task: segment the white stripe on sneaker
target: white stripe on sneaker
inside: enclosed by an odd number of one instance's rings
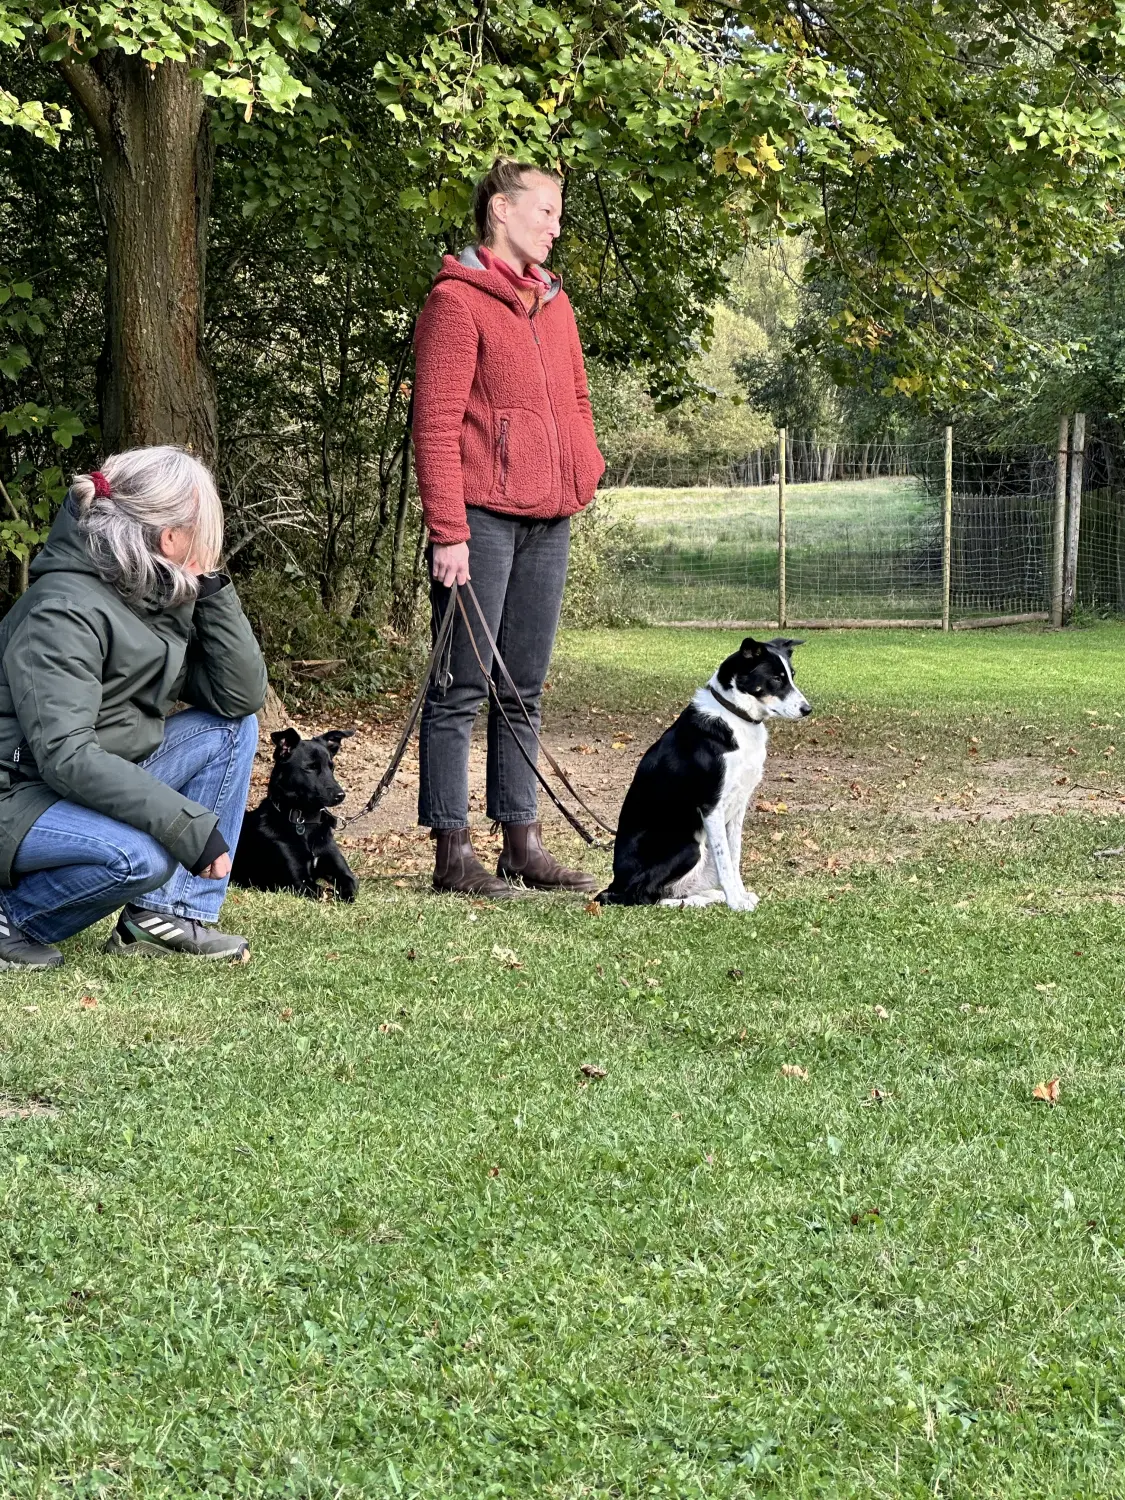
[[[161,921],[156,924],[151,926],[147,930],[150,935],[160,937],[171,931],[174,924],[165,921]]]
[[[164,923],[165,919],[159,915],[154,915],[138,921],[137,925],[145,930],[153,930]]]

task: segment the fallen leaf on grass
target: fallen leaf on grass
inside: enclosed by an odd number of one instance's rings
[[[250,964],[252,955],[250,949],[246,947],[234,961],[235,964],[244,965]]]
[[[378,1030],[381,1034],[402,1033],[403,1027],[399,1024],[394,1022],[386,1021],[379,1024]]]
[[[588,1078],[595,1079],[604,1079],[607,1075],[607,1070],[603,1067],[593,1064],[585,1063],[580,1066],[579,1072]]]
[[[523,965],[514,951],[510,948],[494,945],[491,951],[491,957],[505,967],[512,969],[522,969]]]
[[[98,1001],[93,995],[83,995],[78,1002],[79,1006],[84,1009],[92,1009],[97,1007]]]
[[[890,1096],[887,1092],[882,1090],[878,1085],[872,1087],[870,1094],[870,1101],[876,1104],[881,1104]]]
[[[877,1019],[881,1020],[885,1020],[889,1019],[889,1012],[881,1005],[877,1004],[872,1008]]]
[[[1060,1083],[1057,1077],[1046,1082],[1037,1084],[1032,1091],[1032,1100],[1044,1102],[1050,1105],[1057,1103],[1060,1095]]]
[[[293,1008],[290,1006],[285,1006],[279,1013],[279,1019],[286,1022],[290,1021],[293,1016]]]
[[[858,1225],[863,1222],[871,1223],[870,1222],[881,1220],[881,1215],[878,1208],[873,1207],[861,1212],[855,1212],[850,1217],[850,1221],[852,1225]]]
[[[584,909],[587,914],[593,916],[600,916],[602,913],[602,906],[597,900],[593,899],[585,904]]]
[[[744,971],[740,968],[735,967],[728,969],[727,974],[728,978],[736,982],[741,981],[744,976]]]
[[[25,1013],[33,1014],[39,1012],[39,1007],[36,1005],[29,1005],[22,1007],[22,1008]]]
[[[1038,992],[1045,993],[1053,990],[1057,988],[1056,983],[1046,983],[1042,984],[1036,984],[1034,987]]]
[[[799,1065],[793,1064],[783,1064],[780,1069],[782,1076],[789,1078],[794,1078],[804,1081],[808,1081],[809,1075],[808,1069]]]

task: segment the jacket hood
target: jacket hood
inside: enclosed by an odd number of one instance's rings
[[[33,580],[52,572],[76,572],[99,576],[88,553],[79,527],[77,509],[72,495],[68,493],[65,501],[57,515],[45,543],[29,566],[29,578]]]
[[[435,280],[435,284],[450,280],[465,282],[491,294],[506,302],[525,310],[516,290],[507,279],[498,272],[485,267],[474,246],[464,248],[458,257],[447,255],[443,257],[442,266]],[[543,281],[545,289],[542,299],[544,305],[554,299],[562,289],[562,277],[541,267],[535,267],[535,272]]]

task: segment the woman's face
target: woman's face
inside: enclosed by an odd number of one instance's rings
[[[511,197],[500,193],[491,200],[492,215],[496,230],[494,249],[503,255],[506,251],[523,266],[545,261],[560,230],[562,195],[559,186],[549,179],[538,174],[529,174],[524,180],[524,189]]]

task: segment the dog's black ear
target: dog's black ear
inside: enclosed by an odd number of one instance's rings
[[[323,733],[319,737],[326,745],[332,758],[338,753],[343,739],[354,735],[356,730],[334,730]]]
[[[285,760],[289,757],[292,751],[301,741],[301,737],[298,731],[291,727],[280,731],[271,732],[271,739],[275,747],[275,761]]]
[[[752,659],[757,659],[761,657],[765,649],[763,645],[750,637],[746,637],[742,642],[740,650],[742,655]]]
[[[791,656],[793,650],[797,647],[805,644],[804,640],[790,638],[778,637],[773,639],[768,643],[770,647],[781,652],[787,656]]]

